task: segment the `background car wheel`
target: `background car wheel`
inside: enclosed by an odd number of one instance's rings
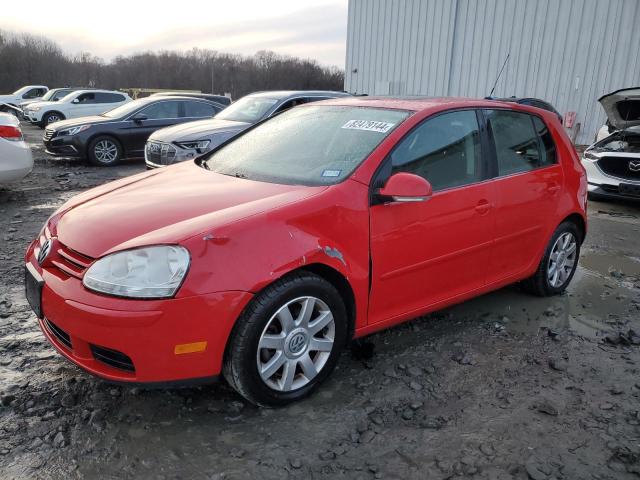
[[[310,394],[334,369],[342,349],[346,342],[348,317],[342,298],[334,286],[322,278],[309,273],[294,273],[275,282],[255,297],[237,321],[228,344],[223,371],[225,377],[230,385],[251,403],[264,406],[281,406],[300,399]]]
[[[107,136],[101,136],[93,139],[88,148],[88,156],[89,160],[93,165],[100,166],[113,166],[119,163],[122,157],[122,148],[119,142],[114,138]]]
[[[42,123],[45,127],[52,123],[54,123],[65,119],[64,115],[60,113],[56,112],[49,112],[43,116]]]
[[[536,272],[532,277],[523,282],[523,286],[526,291],[541,296],[549,296],[558,294],[564,291],[572,279],[577,267],[580,251],[581,235],[576,225],[572,222],[563,222],[556,230],[552,236]]]

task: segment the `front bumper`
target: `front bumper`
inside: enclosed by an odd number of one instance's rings
[[[640,200],[640,181],[615,177],[606,174],[597,166],[596,162],[583,159],[582,164],[587,172],[588,186],[588,192],[593,195],[612,198],[623,199],[635,199]]]
[[[41,268],[35,259],[40,243],[35,240],[27,249],[26,262],[38,272],[44,282],[41,299],[43,318],[39,319],[40,326],[46,338],[66,358],[90,373],[110,381],[151,384],[179,382],[218,376],[221,372],[225,346],[234,323],[252,296],[246,292],[221,292],[198,296],[157,300],[136,300],[116,298],[93,293],[83,287],[81,279],[68,274],[52,265]]]
[[[56,157],[60,157],[83,158],[84,145],[79,137],[73,136],[63,136],[61,137],[55,137],[48,139],[43,138],[43,142],[47,153]]]

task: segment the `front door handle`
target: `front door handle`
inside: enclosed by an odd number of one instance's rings
[[[481,199],[478,203],[475,208],[476,211],[481,215],[487,214],[491,207],[491,204],[485,199]]]

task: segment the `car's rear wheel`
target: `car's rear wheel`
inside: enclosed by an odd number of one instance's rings
[[[92,140],[88,148],[88,159],[93,165],[100,166],[113,166],[119,163],[122,157],[122,148],[119,142],[114,138],[107,136],[101,136]]]
[[[51,124],[65,119],[64,115],[60,113],[56,112],[49,112],[43,116],[42,123],[45,127]]]
[[[577,267],[580,251],[581,235],[574,222],[563,222],[556,230],[552,236],[536,272],[532,277],[523,282],[523,287],[528,291],[540,296],[549,296],[561,293],[566,289],[574,275]]]
[[[347,328],[347,313],[341,297],[335,287],[321,277],[306,272],[295,273],[277,281],[255,297],[238,320],[227,348],[223,373],[230,385],[252,403],[265,406],[281,406],[300,399],[310,394],[334,369],[342,349],[346,342]]]

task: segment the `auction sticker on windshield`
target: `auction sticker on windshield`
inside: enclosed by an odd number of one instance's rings
[[[350,120],[340,128],[347,129],[352,129],[369,131],[373,131],[381,133],[386,133],[396,124],[392,123],[378,121],[356,120]]]

